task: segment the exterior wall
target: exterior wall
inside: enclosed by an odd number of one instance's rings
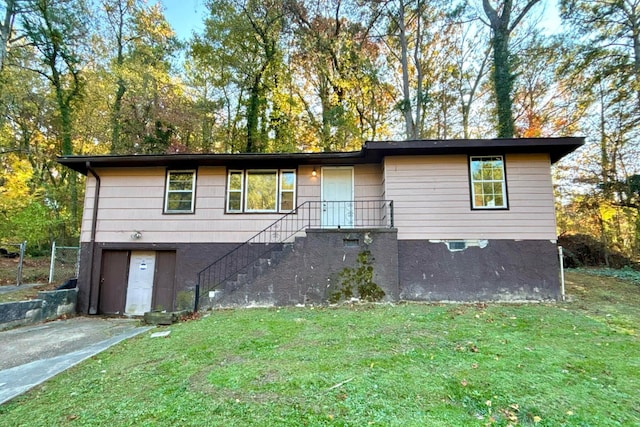
[[[389,300],[398,300],[398,263],[396,230],[354,230],[350,231],[322,230],[309,231],[306,237],[297,240],[292,250],[272,268],[239,289],[227,290],[224,300],[214,304],[220,306],[249,305],[286,305],[324,302],[335,283],[337,273],[345,267],[353,267],[358,253],[365,249],[371,250],[374,259],[374,281],[382,287]],[[176,309],[189,309],[193,307],[198,272],[236,247],[237,243],[191,243],[158,244],[126,243],[96,243],[93,272],[89,263],[91,250],[91,243],[83,243],[81,250],[81,265],[78,283],[78,309],[80,313],[98,314],[101,277],[102,253],[108,250],[176,250],[175,281]]]
[[[356,260],[360,252],[369,250],[373,258],[373,281],[383,289],[386,301],[396,301],[399,295],[398,282],[398,251],[396,230],[390,229],[363,230],[346,231],[328,230],[309,230],[305,237],[297,239],[289,248],[285,247],[283,251],[267,263],[254,267],[258,272],[247,271],[242,275],[247,277],[240,283],[232,281],[216,291],[213,298],[203,295],[203,307],[222,307],[256,305],[272,306],[325,303],[329,297],[340,285],[339,273],[346,268],[358,267]]]
[[[78,313],[98,314],[101,276],[102,256],[104,251],[111,250],[140,251],[176,251],[174,284],[176,297],[176,309],[192,308],[198,272],[237,246],[237,243],[160,243],[156,244],[136,243],[102,242],[94,245],[93,269],[90,264],[91,252],[91,243],[81,243],[81,251],[80,270],[78,280]],[[123,288],[126,289],[126,282]]]
[[[377,200],[382,199],[383,194],[382,179],[382,166],[378,164],[355,165],[354,192],[355,200]]]
[[[468,162],[466,155],[427,156],[409,156],[387,157],[384,162],[384,178],[385,198],[394,201],[395,225],[398,229],[398,238],[402,240],[425,239],[502,239],[555,240],[557,236],[549,156],[545,154],[506,154],[505,161],[509,210],[471,210]]]
[[[559,263],[556,245],[549,241],[532,241],[489,240],[484,247],[470,247],[462,251],[450,251],[445,243],[435,243],[423,240],[405,240],[398,243],[400,290],[400,298],[407,300],[444,301],[519,301],[556,299],[560,296]]]
[[[283,213],[253,214],[225,214],[226,188],[226,167],[200,167],[197,173],[195,214],[163,214],[164,192],[166,168],[106,169],[97,171],[101,179],[96,242],[132,242],[131,235],[134,231],[139,231],[143,237],[135,242],[141,243],[234,242],[243,242],[281,217]],[[380,198],[382,192],[380,165],[355,165],[354,191],[356,200]],[[320,176],[311,177],[312,166],[300,166],[297,175],[297,205],[309,200],[320,200]],[[81,239],[82,243],[90,241],[95,185],[95,179],[90,175],[87,180]]]
[[[556,298],[559,293],[555,219],[549,156],[544,154],[506,154],[505,159],[509,210],[471,210],[467,155],[415,156],[386,157],[383,164],[354,165],[355,200],[393,199],[395,230],[380,230],[370,247],[375,247],[375,281],[384,287],[389,299],[474,301],[479,300],[519,300]],[[174,282],[178,309],[193,301],[198,272],[278,219],[283,214],[225,214],[226,188],[226,167],[200,167],[197,173],[195,214],[164,215],[163,209],[166,168],[98,169],[101,180],[96,244],[90,243],[95,178],[88,176],[83,222],[81,264],[78,286],[78,312],[96,314],[99,306],[102,255],[105,250],[146,251],[176,251]],[[325,301],[336,274],[347,265],[352,267],[365,239],[362,230],[311,230],[274,269],[224,295],[222,300],[211,300],[211,305],[294,304]],[[298,167],[296,204],[320,200],[321,175],[312,178],[311,165]],[[487,240],[485,247],[470,247],[458,253],[437,240],[465,240]],[[357,247],[346,247],[345,239],[359,241]],[[142,238],[136,241],[130,237],[135,230],[141,232]]]

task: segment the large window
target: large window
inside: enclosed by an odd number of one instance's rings
[[[252,212],[288,212],[295,208],[295,200],[296,176],[294,170],[230,170],[228,174],[226,211],[231,213]]]
[[[165,200],[164,213],[194,213],[196,173],[194,170],[180,170],[178,171],[167,171]]]
[[[502,156],[470,156],[470,170],[472,207],[475,209],[508,209],[506,182],[504,167],[504,161]]]

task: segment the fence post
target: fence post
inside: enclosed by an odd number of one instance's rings
[[[390,228],[394,228],[394,213],[393,200],[391,200],[390,202],[389,200],[390,216]]]
[[[194,309],[194,313],[197,313],[199,308],[200,290],[200,277],[198,277],[198,283],[196,284],[195,291]]]
[[[52,244],[49,275],[49,279],[48,283],[51,284],[53,281],[54,271],[55,257],[56,249],[56,245],[55,240]]]
[[[16,286],[18,286],[22,284],[22,275],[24,256],[26,248],[27,241],[26,240],[20,244],[20,256],[17,275],[17,281]]]

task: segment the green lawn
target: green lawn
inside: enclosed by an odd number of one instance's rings
[[[0,408],[0,423],[4,426],[252,426],[486,426],[526,425],[534,426],[640,426],[640,342],[636,328],[640,319],[640,285],[575,272],[567,274],[570,302],[553,304],[426,305],[412,304],[326,308],[243,309],[210,312],[200,320],[173,325],[169,338],[150,338],[149,333],[112,348]]]

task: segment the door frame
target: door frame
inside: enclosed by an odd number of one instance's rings
[[[352,202],[353,204],[355,197],[355,170],[354,166],[323,166],[321,169],[321,185],[320,194],[321,204],[325,201],[331,201],[329,200],[325,200],[324,194],[325,188],[325,171],[332,170],[349,170],[351,173],[351,183],[350,181],[351,192],[349,200],[338,200],[336,201]],[[322,223],[322,214],[320,215],[321,221],[321,228],[330,228]],[[335,228],[340,228],[339,226]],[[352,220],[355,221],[355,218]]]

